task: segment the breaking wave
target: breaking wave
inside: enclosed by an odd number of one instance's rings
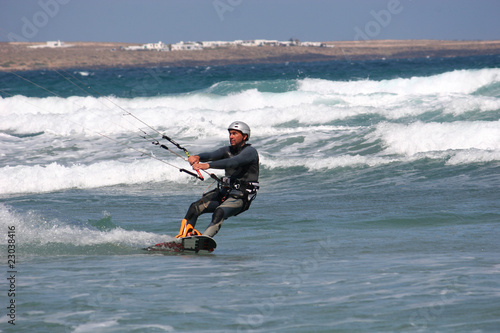
[[[430,76],[381,80],[335,81],[311,78],[275,81],[281,88],[273,92],[268,86],[274,82],[219,82],[206,89],[188,93],[153,97],[123,98],[114,97],[27,97],[19,95],[0,99],[0,194],[49,192],[74,188],[92,188],[124,184],[129,185],[157,182],[185,183],[190,177],[155,160],[141,157],[141,152],[151,153],[180,167],[187,167],[186,162],[151,145],[152,137],[159,136],[149,126],[176,139],[195,153],[227,143],[226,126],[235,119],[244,120],[252,127],[252,143],[258,148],[263,168],[271,172],[277,169],[302,167],[310,171],[343,167],[369,167],[428,158],[444,159],[450,165],[500,161],[500,68],[473,70],[458,70]]]

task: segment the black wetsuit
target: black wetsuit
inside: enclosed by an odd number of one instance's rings
[[[218,232],[224,220],[245,211],[249,207],[251,202],[255,197],[258,188],[259,166],[259,157],[256,149],[249,145],[249,143],[235,149],[231,146],[223,147],[213,152],[197,154],[200,158],[200,162],[208,162],[210,168],[219,169],[225,169],[225,176],[222,183],[218,188],[203,195],[202,199],[192,203],[185,217],[186,220],[194,227],[199,216],[204,213],[213,213],[212,220],[210,224],[203,234],[212,237]]]

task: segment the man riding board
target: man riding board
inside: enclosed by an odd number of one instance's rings
[[[200,215],[206,213],[213,213],[211,223],[202,234],[212,238],[219,230],[224,220],[228,218],[239,214],[248,209],[251,203],[256,196],[259,185],[258,181],[259,173],[259,157],[256,149],[246,142],[250,139],[250,128],[245,122],[235,121],[228,126],[230,146],[222,147],[212,152],[207,152],[190,156],[188,160],[194,170],[219,169],[225,169],[225,174],[217,188],[204,194],[201,199],[191,204],[181,224],[180,231],[176,238],[201,234],[194,228]]]

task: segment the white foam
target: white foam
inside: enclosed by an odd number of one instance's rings
[[[157,129],[199,137],[212,137],[235,119],[244,119],[256,128],[263,126],[273,126],[291,122],[303,124],[323,124],[333,121],[361,115],[377,115],[390,119],[397,119],[436,111],[457,115],[472,111],[479,112],[490,112],[500,109],[500,100],[494,97],[471,94],[479,89],[500,82],[500,69],[454,71],[428,77],[401,78],[389,80],[331,81],[319,79],[302,79],[297,82],[298,89],[281,93],[261,92],[254,88],[222,96],[203,92],[198,92],[167,96],[127,99],[110,96],[106,97],[32,98],[21,96],[0,99],[1,131],[17,133],[32,133],[45,132],[61,136],[71,136],[78,132],[88,136],[105,134],[137,132],[138,128],[151,130],[134,116]]]
[[[279,93],[261,92],[252,85],[247,89],[225,95],[210,93],[211,89],[184,94],[132,99],[109,97],[32,98],[17,96],[0,99],[0,195],[23,193],[41,193],[77,188],[84,189],[123,184],[129,185],[163,181],[181,183],[190,181],[191,177],[153,159],[137,159],[143,151],[150,151],[180,167],[189,167],[186,162],[151,144],[152,139],[144,140],[142,129],[158,138],[158,134],[146,125],[170,136],[194,153],[211,149],[227,142],[227,125],[235,120],[243,120],[252,127],[252,142],[257,144],[263,167],[271,169],[301,166],[311,170],[362,165],[373,166],[414,159],[419,154],[432,158],[449,158],[448,164],[498,160],[500,126],[494,115],[500,108],[500,98],[474,93],[500,82],[500,69],[454,71],[427,77],[399,78],[388,80],[332,81],[317,79],[301,79],[291,86],[293,90]],[[428,114],[450,122],[427,122],[415,120],[426,118]],[[358,124],[358,117],[360,126],[333,126],[348,118],[350,123]],[[496,119],[492,121],[465,121],[468,112],[475,119]],[[370,145],[372,153],[364,155],[361,151]],[[365,119],[375,119],[368,126]]]
[[[373,135],[378,138],[382,139],[386,146],[387,153],[391,153],[407,155],[413,155],[419,153],[454,150],[465,150],[476,149],[486,151],[500,151],[500,121],[490,122],[478,121],[476,122],[428,123],[416,122],[409,124],[382,123],[376,126],[376,129]]]
[[[115,326],[119,326],[118,320],[106,320],[108,321],[81,324],[76,327],[73,332],[76,333],[89,333],[99,331],[103,331],[108,330]]]
[[[77,73],[83,77],[89,76],[91,74],[87,71],[81,71]]]
[[[379,156],[344,155],[339,156],[318,158],[317,157],[307,158],[279,158],[261,157],[260,162],[262,166],[271,169],[275,169],[295,167],[303,167],[310,171],[314,171],[326,169],[333,169],[343,167],[368,166],[371,167],[379,166],[392,163],[400,160],[401,159]]]
[[[67,166],[54,162],[47,165],[40,165],[28,166],[22,165],[11,167],[7,166],[0,169],[0,194],[29,193],[39,193],[63,190],[74,188],[85,189],[124,184],[128,185],[164,181],[182,183],[188,183],[192,177],[158,161],[150,159],[132,161],[128,163],[113,161],[104,161],[88,165],[76,164]]]
[[[472,149],[458,152],[447,161],[446,165],[460,165],[476,163],[485,163],[495,161],[500,161],[500,150],[491,151],[487,151]]]
[[[121,245],[131,247],[140,247],[172,239],[172,236],[154,234],[149,232],[125,230],[121,228],[117,228],[107,231],[102,231],[84,226],[78,226],[69,224],[64,221],[54,220],[48,220],[37,212],[31,211],[24,213],[18,213],[3,204],[0,204],[0,224],[5,231],[8,226],[15,226],[16,230],[16,237],[19,244],[45,245],[51,243],[68,244],[76,246],[81,246],[107,244]],[[0,244],[8,244],[5,237]]]
[[[457,70],[427,77],[398,78],[396,79],[376,81],[367,79],[356,81],[330,81],[322,79],[305,79],[299,82],[299,90],[309,92],[316,92],[324,94],[356,95],[363,94],[371,94],[388,93],[402,95],[428,95],[458,93],[463,94],[470,94],[481,88],[495,83],[500,82],[500,69],[495,68],[491,69],[467,70]]]

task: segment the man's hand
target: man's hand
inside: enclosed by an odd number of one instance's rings
[[[209,169],[209,164],[207,163],[194,163],[192,166],[193,170],[204,170]]]
[[[188,161],[191,165],[193,165],[199,163],[200,159],[201,158],[197,155],[191,155],[193,156],[189,156]]]

